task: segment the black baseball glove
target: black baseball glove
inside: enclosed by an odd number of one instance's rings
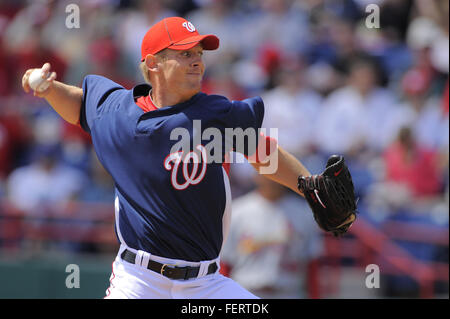
[[[302,176],[298,177],[298,188],[304,195],[313,213],[315,219],[320,228],[337,236],[343,235],[349,228],[356,219],[356,207],[357,201],[355,198],[353,181],[343,156],[333,155],[328,159],[325,171],[319,175],[314,175],[306,177]]]

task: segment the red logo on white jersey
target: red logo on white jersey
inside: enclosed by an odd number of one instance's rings
[[[184,156],[183,151],[179,151],[174,153],[169,154],[164,161],[164,166],[166,170],[172,171],[171,176],[171,181],[174,188],[178,190],[182,190],[186,189],[190,185],[195,185],[201,182],[204,177],[206,172],[207,156],[207,151],[203,145],[197,145],[196,149],[201,152],[201,161],[197,152],[189,152]],[[185,182],[180,185],[177,180],[178,170],[181,163],[183,163],[182,169]],[[188,171],[188,164],[192,162],[193,166],[191,172]],[[198,172],[200,164],[201,164],[201,168],[200,172]]]

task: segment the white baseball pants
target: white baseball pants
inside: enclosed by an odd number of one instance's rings
[[[110,285],[106,292],[105,299],[259,299],[257,297],[246,290],[237,283],[231,279],[222,275],[217,271],[213,274],[201,276],[187,280],[174,280],[148,269],[144,266],[133,264],[123,260],[119,257],[125,248],[143,256],[143,260],[151,259],[160,263],[171,265],[184,266],[195,266],[208,265],[213,261],[199,262],[190,262],[179,260],[168,259],[152,255],[148,253],[131,249],[122,245],[116,258],[112,265],[112,273],[110,279]]]

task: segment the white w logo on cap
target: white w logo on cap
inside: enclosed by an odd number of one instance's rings
[[[190,22],[183,22],[182,26],[186,28],[189,32],[195,32],[196,30],[196,29],[192,23]]]

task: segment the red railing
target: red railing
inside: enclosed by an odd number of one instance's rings
[[[382,261],[383,265],[381,272],[388,275],[394,275],[407,276],[417,282],[420,288],[419,298],[434,298],[434,282],[439,281],[449,281],[449,267],[448,263],[420,260],[398,244],[396,240],[444,246],[448,249],[449,235],[448,229],[444,229],[411,222],[387,221],[379,229],[362,217],[359,217],[351,229],[348,235],[341,238],[335,238],[325,234],[325,252],[324,256],[325,264],[330,267],[331,271],[328,275],[325,283],[321,283],[321,293],[335,293],[338,289],[340,277],[342,259],[347,257],[352,259],[356,267],[365,267],[370,264],[376,264]]]

